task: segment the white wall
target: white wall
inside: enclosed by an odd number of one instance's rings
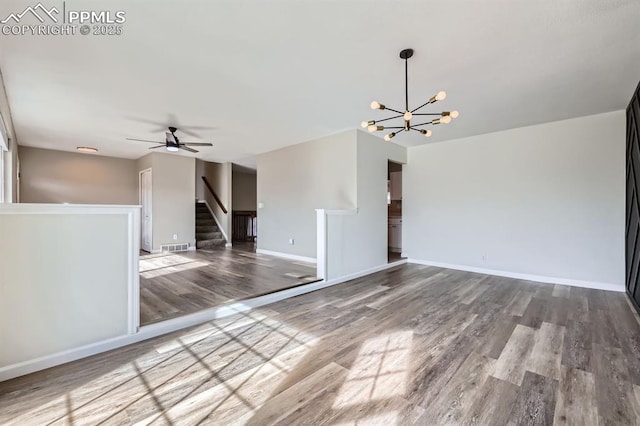
[[[255,173],[247,173],[234,171],[232,175],[232,199],[233,209],[239,211],[255,211],[257,208],[257,177]]]
[[[195,173],[195,158],[173,154],[152,153],[137,160],[137,167],[138,171],[152,168],[152,211],[153,233],[153,250],[160,250],[160,246],[164,244],[183,243],[188,243],[195,247],[195,183],[194,179]],[[173,239],[173,234],[177,234],[177,240]]]
[[[352,130],[258,155],[257,162],[257,203],[263,203],[264,207],[257,210],[258,220],[258,234],[257,243],[259,249],[312,258],[316,258],[316,216],[315,209],[321,208],[332,209],[351,209],[356,207],[357,199],[356,152],[357,152],[356,131]],[[287,243],[290,238],[294,239],[294,246]]]
[[[197,199],[206,201],[219,223],[223,234],[228,237],[227,241],[231,241],[232,213],[232,163],[218,163],[205,161],[197,159],[195,169],[195,191]],[[205,176],[227,211],[225,214],[204,184],[201,176]]]
[[[69,350],[133,333],[138,323],[137,314],[139,212],[137,207],[111,206],[78,206],[27,204],[0,204],[0,322],[0,378],[13,366],[53,356]],[[48,365],[40,363],[40,369]]]
[[[403,253],[413,259],[476,268],[576,281],[624,290],[625,182],[625,119],[624,110],[608,113],[533,126],[410,148],[408,162],[404,169],[403,198]]]
[[[21,171],[20,175],[21,203],[61,203],[84,204],[118,204],[133,205],[138,204],[138,176],[135,160],[59,151],[21,146],[19,150]]]

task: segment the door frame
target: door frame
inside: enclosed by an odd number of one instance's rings
[[[140,229],[140,248],[151,253],[153,248],[153,209],[151,208],[149,212],[149,221],[150,225],[149,234],[149,247],[145,247],[143,239],[144,219],[144,207],[142,203],[142,194],[143,190],[142,185],[142,178],[143,174],[149,172],[152,179],[152,168],[149,168],[139,171],[139,203],[141,206],[140,222],[141,220]],[[153,195],[152,197],[152,191],[149,193],[150,203],[152,207]]]

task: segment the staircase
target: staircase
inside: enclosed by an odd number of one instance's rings
[[[203,203],[196,203],[196,249],[208,249],[216,247],[225,247],[226,242],[207,206]]]

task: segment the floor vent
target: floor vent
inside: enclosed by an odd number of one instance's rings
[[[181,243],[179,244],[175,244],[161,245],[161,251],[164,252],[181,252],[188,251],[189,247],[189,243]]]

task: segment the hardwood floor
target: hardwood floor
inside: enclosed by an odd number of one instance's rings
[[[234,243],[234,248],[225,248],[178,253],[146,254],[140,256],[140,323],[144,325],[196,312],[230,302],[258,296],[312,282],[317,281],[315,264],[293,261],[255,253],[255,244]]]
[[[514,424],[620,425],[640,423],[640,325],[624,294],[551,285],[415,265],[404,265],[350,282],[283,301],[245,313],[0,384],[0,424],[30,425],[35,424],[250,424],[254,425],[331,424],[509,425]]]

